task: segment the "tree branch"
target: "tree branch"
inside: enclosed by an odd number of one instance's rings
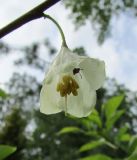
[[[48,0],[44,2],[38,6],[34,8],[14,21],[9,24],[1,29],[0,30],[0,38],[1,38],[5,36],[16,29],[29,22],[36,19],[43,17],[43,12],[47,9],[54,5],[56,3],[60,1],[61,0]]]

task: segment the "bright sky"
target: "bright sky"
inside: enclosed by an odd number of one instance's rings
[[[72,22],[68,17],[70,11],[65,9],[63,5],[62,6],[60,2],[49,9],[45,12],[49,14],[57,20],[62,27],[65,33],[66,39],[69,47],[73,49],[74,47],[84,46],[87,52],[90,57],[95,57],[104,60],[106,64],[106,68],[107,76],[113,78],[117,78],[118,82],[123,83],[129,88],[135,91],[137,90],[137,76],[136,72],[137,60],[137,21],[130,15],[122,15],[118,18],[113,18],[112,23],[112,37],[106,40],[102,46],[99,46],[96,40],[96,36],[94,30],[89,22],[83,27],[76,31]],[[3,38],[3,41],[11,45],[17,46],[21,46],[28,45],[34,42],[42,41],[46,38],[49,38],[54,46],[59,50],[61,45],[61,38],[57,29],[53,23],[48,20],[40,19],[34,21],[27,24]],[[23,14],[37,5],[45,0],[36,0],[38,1],[30,0],[25,0],[21,1],[17,0],[0,0],[1,3],[0,8],[0,29],[7,24]],[[7,59],[1,56],[0,65],[0,83],[7,81],[11,75],[15,68],[12,63],[15,58],[16,60],[17,54],[11,56]]]

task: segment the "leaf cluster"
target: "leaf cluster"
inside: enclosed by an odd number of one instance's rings
[[[107,36],[108,37],[111,33],[111,22],[113,17],[115,16],[119,17],[118,16],[123,13],[127,13],[127,12],[131,15],[136,17],[137,15],[137,10],[136,12],[137,6],[137,4],[135,0],[115,0],[117,1],[111,0],[74,0],[64,0],[65,7],[70,9],[71,11],[70,17],[72,18],[74,22],[77,27],[83,26],[87,21],[91,22],[97,34],[98,39],[97,37],[99,43],[103,43]]]

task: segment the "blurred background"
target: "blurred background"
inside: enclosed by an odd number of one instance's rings
[[[64,31],[69,48],[79,55],[86,55],[104,60],[106,64],[107,79],[103,87],[97,91],[97,104],[92,114],[88,117],[79,119],[71,116],[65,117],[63,113],[48,116],[39,112],[39,95],[42,82],[51,62],[59,51],[61,46],[61,37],[55,25],[47,19],[42,18],[29,23],[9,34],[0,40],[0,144],[8,145],[17,147],[16,152],[6,158],[6,160],[60,160],[121,160],[136,160],[137,154],[137,91],[137,76],[136,72],[137,56],[137,2],[136,0],[74,0],[63,0],[50,8],[45,13],[50,15],[58,21]],[[8,1],[0,0],[0,28],[1,28],[44,1],[40,0],[34,1],[32,0],[20,2],[17,0],[12,0]]]

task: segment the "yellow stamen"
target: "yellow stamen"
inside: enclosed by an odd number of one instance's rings
[[[62,78],[62,80],[58,82],[56,90],[58,91],[56,92],[60,92],[60,96],[63,97],[64,97],[71,94],[71,93],[75,96],[79,95],[78,94],[77,90],[79,87],[79,86],[75,79],[74,79],[69,75],[64,75]]]
[[[78,94],[77,90],[75,89],[76,90],[72,90],[72,94],[75,96],[79,95]]]
[[[63,97],[65,97],[65,116],[67,116],[67,95],[70,95],[72,93],[73,96],[77,96],[78,94],[77,90],[79,87],[79,86],[75,79],[73,78],[69,75],[64,75],[61,80],[62,81],[60,81],[57,83],[57,87],[56,88],[57,92],[60,92],[60,96]]]

